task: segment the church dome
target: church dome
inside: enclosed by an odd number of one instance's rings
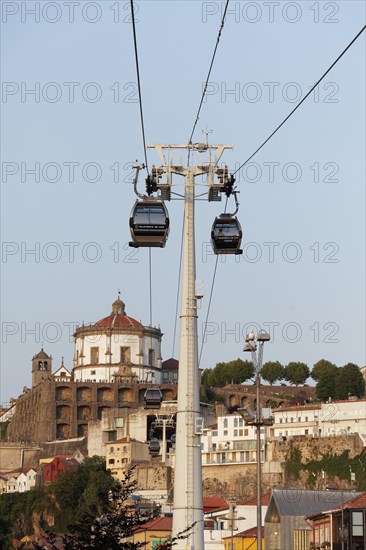
[[[143,325],[139,322],[130,316],[126,315],[124,302],[118,298],[112,305],[112,311],[110,315],[98,321],[93,327],[94,329],[99,328],[105,329],[108,328],[126,328],[124,329],[134,328],[143,329]]]

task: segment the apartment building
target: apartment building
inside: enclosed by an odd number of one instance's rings
[[[288,437],[291,436],[322,435],[319,431],[319,419],[321,415],[321,404],[308,405],[310,404],[302,406],[291,406],[278,408],[273,410],[272,414],[274,418],[274,424],[269,429],[269,437],[274,438]]]
[[[217,424],[210,428],[204,429],[201,440],[202,452],[202,465],[237,463],[256,463],[257,459],[256,444],[256,428],[253,426],[246,425],[244,419],[238,414],[222,416],[217,418]],[[265,428],[261,428],[261,461],[264,462],[265,434]]]

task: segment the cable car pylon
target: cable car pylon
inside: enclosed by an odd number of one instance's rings
[[[156,144],[146,146],[155,149],[161,161],[161,167],[152,169],[152,180],[147,181],[148,191],[161,193],[155,200],[163,204],[164,200],[169,200],[172,174],[184,177],[184,218],[183,241],[183,261],[181,299],[180,346],[176,424],[173,524],[172,535],[176,536],[191,527],[188,538],[178,538],[175,543],[176,550],[204,550],[204,538],[201,439],[203,420],[200,413],[198,358],[196,276],[195,235],[195,177],[207,175],[208,201],[220,201],[222,192],[229,196],[233,193],[234,178],[228,176],[228,169],[218,167],[219,161],[225,149],[234,149],[231,145],[200,143],[189,145]],[[227,234],[226,241],[220,241],[215,232],[220,223],[214,220],[212,242],[215,253],[238,253],[241,239],[241,231],[239,223],[235,223],[235,214],[227,214],[226,225],[221,223]],[[145,224],[143,241],[138,242],[138,209],[134,209],[132,217],[131,233],[136,246],[157,246],[156,241],[148,240],[156,237],[151,219]],[[208,153],[208,162],[203,162],[195,166],[172,162],[170,151],[188,149],[190,153]],[[137,191],[137,175],[134,183],[135,191],[145,208],[153,198],[139,195]],[[158,181],[166,173],[166,184]],[[168,163],[165,157],[165,150],[169,150]],[[234,235],[228,235],[229,230],[226,226],[230,226],[230,232],[234,231]]]

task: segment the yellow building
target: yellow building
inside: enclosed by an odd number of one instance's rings
[[[152,520],[142,526],[134,533],[133,538],[133,542],[136,543],[140,542],[146,544],[143,548],[146,550],[155,550],[159,544],[166,542],[171,536],[172,524],[172,517],[159,517]]]
[[[234,533],[233,536],[225,537],[223,539],[225,546],[225,550],[257,550],[257,529],[258,528],[254,527],[238,533]],[[262,549],[265,550],[264,539],[264,528],[262,528]]]
[[[150,461],[150,457],[148,444],[134,439],[129,436],[110,442],[106,443],[106,465],[116,479],[120,481],[124,481],[124,475],[126,467],[130,466],[133,464]]]

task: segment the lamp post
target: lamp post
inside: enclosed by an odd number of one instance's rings
[[[260,331],[256,338],[253,332],[248,333],[243,351],[252,353],[252,360],[255,370],[256,396],[256,409],[254,414],[250,409],[238,409],[244,419],[246,424],[256,426],[256,453],[257,457],[256,466],[257,482],[256,486],[257,492],[257,550],[262,550],[262,525],[261,494],[261,426],[269,425],[273,425],[273,417],[265,418],[261,415],[260,398],[260,373],[262,368],[263,356],[263,349],[264,343],[270,340],[270,335],[264,331]],[[257,346],[259,349],[257,355]]]
[[[241,516],[237,517],[236,516],[236,501],[234,500],[229,500],[229,514],[227,515],[218,516],[218,518],[223,518],[221,519],[229,520],[228,521],[230,528],[230,550],[234,550],[234,530],[235,530],[239,529],[235,526],[235,522],[239,520],[243,520],[247,518]]]

